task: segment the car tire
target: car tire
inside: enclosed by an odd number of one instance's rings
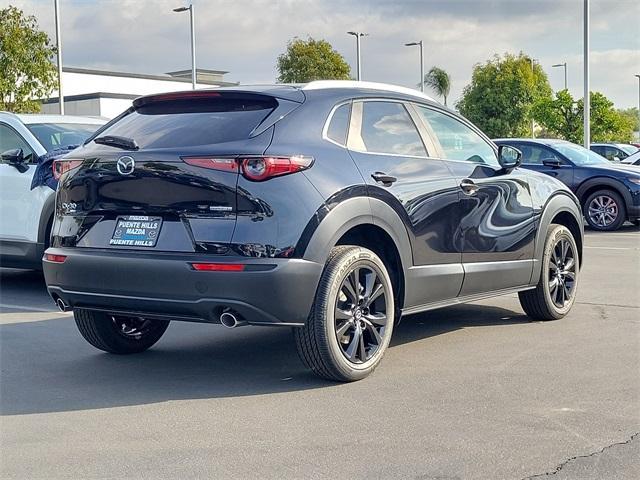
[[[330,380],[346,382],[359,380],[369,375],[379,364],[388,346],[393,331],[395,307],[392,283],[384,263],[375,253],[365,248],[354,246],[339,246],[332,249],[321,277],[312,309],[305,325],[294,329],[294,335],[298,352],[303,363],[320,377]]]
[[[116,354],[130,354],[143,352],[155,344],[162,336],[171,322],[163,320],[153,320],[136,317],[117,316],[107,313],[76,309],[74,313],[74,318],[79,331],[86,341],[95,347],[106,352]]]
[[[626,211],[623,198],[616,192],[612,190],[602,189],[591,194],[586,198],[583,209],[584,216],[587,222],[592,229],[602,231],[614,231],[620,228],[626,219]],[[611,215],[615,215],[614,219]]]
[[[536,320],[555,320],[564,317],[570,310],[575,300],[579,279],[579,255],[575,240],[569,229],[562,225],[551,224],[547,233],[543,254],[540,278],[535,289],[519,292],[519,298],[522,308],[529,317]]]

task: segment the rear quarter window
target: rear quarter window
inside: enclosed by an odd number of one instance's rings
[[[340,145],[345,146],[347,141],[347,137],[349,125],[351,106],[350,104],[344,104],[335,109],[330,119],[326,135],[329,139]]]

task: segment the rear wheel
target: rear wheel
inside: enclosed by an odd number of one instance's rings
[[[81,334],[90,344],[99,349],[113,354],[125,354],[138,353],[146,350],[156,343],[162,336],[168,327],[170,321],[160,320],[152,320],[139,317],[115,315],[107,313],[84,310],[74,310],[74,316],[76,324]]]
[[[625,222],[626,214],[623,198],[616,192],[611,190],[599,190],[588,196],[584,205],[584,215],[590,227],[596,230],[609,231],[617,230]]]
[[[327,261],[320,282],[313,307],[305,326],[293,330],[299,355],[304,364],[323,378],[340,381],[354,381],[364,378],[376,368],[383,356],[392,335],[394,314],[394,300],[391,280],[384,264],[376,254],[365,248],[353,246],[340,246],[333,249]]]
[[[519,292],[519,299],[522,307],[528,316],[537,320],[552,320],[564,317],[570,310],[575,300],[579,274],[579,262],[577,245],[569,229],[561,225],[553,224],[549,227],[546,239],[539,282],[535,289]]]

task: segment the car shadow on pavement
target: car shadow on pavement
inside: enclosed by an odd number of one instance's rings
[[[147,404],[173,400],[236,397],[297,391],[318,388],[337,388],[340,384],[321,380],[308,371],[298,359],[290,329],[248,326],[230,331],[219,326],[175,322],[156,346],[142,354],[126,356],[111,355],[97,351],[81,338],[71,317],[54,315],[50,320],[3,324],[0,328],[0,415],[12,415],[83,410]],[[464,305],[408,317],[396,328],[391,348],[463,328],[529,322],[524,315],[500,308],[475,305]]]

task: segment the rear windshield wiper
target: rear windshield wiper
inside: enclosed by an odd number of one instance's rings
[[[93,141],[98,144],[102,144],[118,148],[129,150],[138,150],[139,148],[135,140],[127,137],[116,136],[108,135],[96,137]]]

